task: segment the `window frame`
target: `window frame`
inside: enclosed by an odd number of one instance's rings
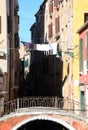
[[[88,13],[84,13],[84,23],[88,21]]]

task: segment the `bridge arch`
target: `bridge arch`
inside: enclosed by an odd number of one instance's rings
[[[54,122],[60,124],[66,128],[71,130],[75,130],[75,128],[74,128],[70,125],[64,121],[60,119],[58,119],[54,117],[46,115],[36,115],[38,116],[34,116],[27,119],[19,123],[10,130],[16,130],[21,127],[21,126],[26,124],[27,123],[32,122],[30,121],[41,120],[45,120]]]

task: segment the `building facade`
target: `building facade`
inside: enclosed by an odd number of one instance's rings
[[[77,31],[88,19],[88,1],[86,0],[85,1],[85,2],[78,0],[74,0],[73,3],[73,36],[74,50],[74,60],[73,69],[74,83],[74,99],[78,101],[80,101],[80,96],[79,81],[79,45],[78,47],[79,43],[79,37],[77,33]]]
[[[6,1],[0,1],[0,68],[3,73],[6,72],[7,72],[7,64],[6,66],[7,62],[6,57],[7,43],[6,45],[7,41],[7,15],[6,11],[7,13],[6,5]],[[2,65],[3,63],[3,67],[2,69]]]
[[[36,16],[41,16],[39,15],[40,13],[38,12],[42,12],[42,8],[43,10],[44,22],[42,22],[43,24],[42,29],[43,27],[43,32],[40,27],[40,25],[38,29],[36,27],[38,21],[35,22],[31,28],[32,39],[35,39],[36,37],[36,32],[39,31],[45,34],[43,35],[44,43],[47,44],[57,44],[57,54],[55,54],[53,63],[54,67],[54,68],[56,72],[54,72],[54,79],[52,80],[51,78],[48,80],[52,81],[57,81],[54,83],[52,83],[52,88],[54,89],[58,89],[54,91],[58,91],[55,93],[59,93],[59,94],[56,95],[59,95],[62,97],[63,94],[63,97],[68,97],[72,99],[73,97],[73,73],[72,69],[73,61],[73,54],[72,56],[73,50],[73,39],[72,24],[73,20],[72,11],[72,0],[68,1],[64,0],[44,0],[43,4],[39,7],[41,7],[36,14]],[[52,75],[53,69],[52,62],[49,67],[51,69],[50,72],[51,72],[50,75]],[[62,67],[60,66],[59,61],[62,65]],[[56,86],[57,83],[58,88],[54,86]],[[57,67],[59,69],[56,69],[56,65]],[[63,67],[63,72],[62,70]],[[60,93],[61,91],[61,95],[60,94]],[[70,34],[70,38],[69,36]],[[36,43],[38,43],[37,41]],[[56,62],[57,60],[58,62]],[[55,61],[55,65],[54,63]]]
[[[47,0],[44,0],[44,1],[41,5],[38,11],[36,12],[35,17],[36,21],[35,22],[31,27],[30,29],[31,33],[31,42],[34,44],[44,44],[44,22],[45,8],[45,4]]]
[[[56,1],[54,0],[47,0],[46,2],[45,11],[44,26],[44,38],[47,42],[48,43],[52,43],[56,42],[59,37],[59,30],[60,32],[59,23],[59,16],[58,11],[56,7]]]
[[[18,26],[19,24],[18,7],[18,1],[16,0],[1,0],[0,3],[0,68],[4,76],[5,73],[5,77],[7,74],[7,78],[6,76],[4,83],[5,82],[4,88],[5,86],[7,93],[5,95],[5,101],[11,100],[11,99],[15,98],[16,92],[15,92],[19,85],[18,76],[19,76],[18,72],[19,73],[18,69],[19,63],[19,55],[18,51],[19,45]]]
[[[88,19],[88,1],[86,0],[85,3],[82,0],[81,2],[78,0],[44,0],[44,39],[44,43],[50,44],[53,43],[57,43],[57,53],[56,57],[59,57],[63,62],[62,82],[63,89],[62,92],[63,97],[73,99],[80,102],[80,95],[79,76],[79,37],[77,31]],[[32,25],[35,27],[36,23]],[[76,109],[76,104],[74,106]],[[50,66],[51,70],[53,69]],[[35,30],[37,30],[36,27]],[[41,12],[41,7],[40,10]],[[35,35],[34,36],[35,38]]]
[[[11,100],[17,97],[17,95],[19,84],[19,49],[18,51],[19,47],[19,33],[18,35],[19,27],[19,18],[18,14],[19,8],[18,1],[16,0],[9,0],[9,17],[8,21],[10,22],[8,22],[9,26],[8,24],[9,28],[9,33],[8,31],[9,36],[8,53],[9,55],[8,60],[9,68],[8,66],[9,70],[8,69],[9,77],[9,95],[10,93],[9,97],[9,100]]]
[[[79,87],[80,95],[81,109],[82,110],[84,111],[85,109],[86,111],[88,106],[85,105],[88,105],[88,21],[78,30],[79,38]],[[87,113],[88,115],[88,112]]]
[[[62,93],[63,97],[66,97],[72,99],[73,97],[73,65],[73,13],[72,0],[68,1],[69,0],[47,0],[45,8],[45,23],[44,27],[45,29],[44,34],[44,38],[49,44],[52,43],[57,43],[57,56],[61,58],[63,62],[63,71],[62,84],[63,88]]]
[[[63,96],[72,99],[74,98],[75,100],[80,101],[79,81],[79,63],[78,56],[79,58],[78,51],[78,46],[79,40],[77,32],[78,28],[86,21],[88,20],[88,3],[86,0],[85,3],[75,0],[76,1],[70,0],[71,1],[65,0],[47,0],[46,4],[45,13],[45,33],[44,35],[49,43],[56,42],[57,42],[58,47],[58,51],[60,52],[63,63]]]

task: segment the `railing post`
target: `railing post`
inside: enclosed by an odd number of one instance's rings
[[[19,98],[17,98],[17,109],[19,109]]]
[[[56,95],[55,98],[55,108],[58,108],[58,99]]]
[[[74,100],[73,102],[73,114],[74,112]]]
[[[68,97],[66,98],[67,102],[67,109],[66,107],[68,113]]]

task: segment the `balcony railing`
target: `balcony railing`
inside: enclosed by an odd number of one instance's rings
[[[15,100],[11,101],[8,102],[3,105],[3,114],[8,114],[12,112],[15,112],[20,109],[25,108],[38,107],[36,108],[40,107],[38,108],[42,107],[40,108],[44,107],[48,108],[52,108],[65,111],[69,113],[72,113],[79,114],[85,117],[86,115],[88,118],[88,107],[86,104],[85,109],[86,110],[82,110],[80,109],[81,105],[80,103],[72,100],[59,98],[60,97],[26,97],[24,98],[19,98]],[[1,105],[0,107],[2,107]]]

